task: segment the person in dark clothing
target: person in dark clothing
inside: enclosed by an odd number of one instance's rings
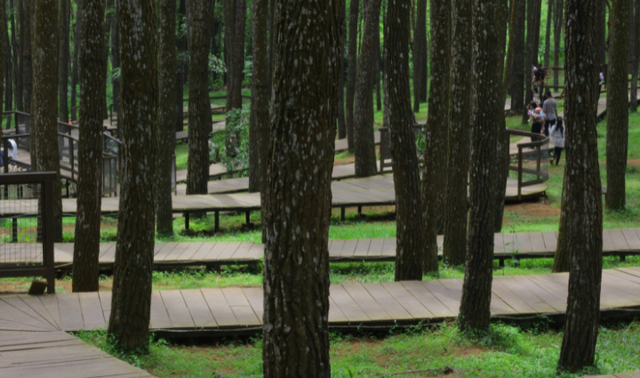
[[[554,147],[554,151],[552,165],[555,160],[556,167],[558,165],[561,157],[562,152],[564,148],[565,144],[564,145],[565,130],[563,126],[563,121],[561,117],[558,117],[555,125],[552,125],[550,129],[550,135],[552,139],[552,144]]]
[[[528,106],[527,104],[527,109],[529,117],[529,121],[532,125],[531,128],[531,132],[535,134],[540,134],[542,127],[544,118],[539,114],[536,113],[536,109],[539,109],[537,103],[533,100]]]
[[[545,91],[545,99],[542,105],[542,109],[545,115],[544,132],[545,136],[549,136],[550,129],[551,125],[555,124],[557,117],[557,104],[556,100],[552,96],[550,90]]]

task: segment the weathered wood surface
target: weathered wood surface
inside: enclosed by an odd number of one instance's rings
[[[462,279],[368,283],[355,283],[331,285],[329,322],[331,327],[346,328],[389,326],[424,322],[431,323],[457,318],[462,290]],[[261,327],[263,294],[261,287],[224,287],[187,290],[168,290],[154,291],[152,296],[150,328],[158,331],[185,332],[214,331],[240,332]],[[0,331],[42,331],[54,328],[65,331],[94,330],[104,328],[110,313],[111,291],[87,293],[71,293],[37,296],[0,296]],[[494,276],[491,310],[492,317],[517,319],[540,315],[551,316],[564,314],[566,307],[568,273],[528,276]],[[640,267],[604,270],[602,282],[601,309],[604,313],[622,309],[629,310],[640,305]]]
[[[196,266],[253,263],[263,259],[263,245],[250,242],[211,242],[155,242],[155,255],[154,262],[157,267],[168,266]],[[494,259],[502,260],[513,258],[552,258],[555,252],[557,240],[557,232],[520,232],[516,233],[495,233]],[[331,262],[368,262],[395,261],[396,245],[396,238],[373,238],[369,239],[329,240],[329,254]],[[640,254],[640,228],[634,229],[615,229],[603,231],[604,255],[631,255]],[[15,243],[2,243],[0,247],[0,264],[40,262],[42,260],[41,253],[33,253],[34,249],[40,251],[32,245]],[[55,247],[55,262],[58,267],[68,267],[72,264],[73,254],[73,243],[57,243]],[[107,268],[115,263],[115,243],[101,243],[100,256],[100,266]],[[444,236],[440,235],[437,240],[441,249]],[[19,248],[25,248],[25,252],[21,253]]]
[[[587,375],[583,377],[586,378],[640,378],[640,371],[635,371],[633,372],[629,372],[612,374],[608,375],[596,375],[598,376],[591,375]]]

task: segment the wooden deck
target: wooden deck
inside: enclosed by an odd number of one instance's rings
[[[213,266],[256,263],[262,260],[264,245],[251,242],[212,242],[171,242],[155,243],[154,255],[155,268],[185,266]],[[522,232],[518,233],[496,233],[494,237],[494,258],[502,263],[507,259],[552,258],[555,254],[557,239],[557,232]],[[329,240],[329,254],[331,262],[372,262],[395,261],[396,253],[396,238],[373,238],[369,239]],[[640,228],[633,229],[615,229],[603,231],[603,252],[605,256],[628,256],[640,254]],[[0,261],[14,263],[31,263],[41,261],[41,255],[31,254],[29,259],[19,252],[20,248],[33,247],[15,243],[2,243],[0,247]],[[60,268],[70,268],[73,260],[73,243],[57,243],[55,247],[55,263]],[[115,262],[116,243],[102,243],[100,247],[100,264],[102,268],[111,268]],[[440,251],[443,243],[443,236],[439,235],[437,240]]]
[[[596,375],[598,376],[590,375],[584,376],[584,378],[640,378],[640,371],[633,371],[635,372],[615,373],[617,374],[605,375]]]
[[[329,326],[335,329],[360,329],[403,326],[424,323],[436,323],[457,318],[462,291],[463,279],[444,279],[442,280],[369,283],[331,284]],[[226,287],[186,290],[171,290],[153,291],[152,295],[150,328],[162,336],[204,336],[218,333],[235,334],[258,331],[261,327],[263,310],[263,293],[261,287]],[[63,331],[95,330],[105,328],[111,309],[111,291],[88,293],[72,293],[37,296],[8,295],[0,297],[0,325],[16,331],[39,331],[53,327]],[[493,319],[528,319],[534,316],[562,317],[566,308],[568,273],[528,276],[495,276],[493,281],[491,311]],[[604,316],[622,313],[626,316],[640,315],[640,268],[604,270],[602,280],[601,311]]]

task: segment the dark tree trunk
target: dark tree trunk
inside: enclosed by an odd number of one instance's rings
[[[59,17],[59,29],[58,34],[59,38],[58,45],[58,55],[59,53],[58,64],[59,84],[58,91],[59,113],[59,117],[62,122],[67,122],[69,119],[69,110],[67,92],[68,94],[69,64],[69,37],[70,9],[70,0],[60,0]]]
[[[106,83],[108,79],[107,76],[107,72],[109,56],[109,44],[106,42],[109,41],[110,37],[111,26],[113,22],[113,12],[107,12],[106,16],[103,23],[103,30],[105,41],[104,46],[102,52],[102,56],[104,60],[104,76],[105,84],[104,89],[105,93],[103,97],[102,115],[103,119],[108,119],[109,115],[108,116],[107,91],[107,87]],[[113,8],[113,0],[107,0],[107,8]]]
[[[422,50],[422,57],[421,61],[423,66],[422,69],[423,75],[422,73],[421,80],[422,80],[420,98],[421,103],[427,103],[428,93],[428,51],[429,49],[428,44],[428,40],[426,37],[426,30],[425,33],[425,44]]]
[[[82,292],[99,291],[99,266],[102,184],[103,124],[101,115],[105,83],[105,62],[101,55],[94,52],[104,50],[105,41],[102,26],[105,15],[105,2],[101,0],[85,0],[83,5],[86,12],[80,32],[76,37],[82,47],[79,55],[81,83],[80,90],[80,124],[78,150],[78,195],[77,202],[78,210],[75,231],[72,288],[74,292]]]
[[[566,236],[571,247],[571,259],[565,328],[558,366],[558,370],[574,372],[593,365],[599,325],[602,266],[602,221],[601,182],[598,159],[595,100],[594,95],[597,91],[598,81],[597,77],[598,67],[596,48],[596,17],[599,5],[597,0],[566,0],[566,14],[571,16],[565,24],[566,82],[565,118],[567,127],[566,144],[567,152],[563,201],[567,201],[567,212],[560,217],[567,217],[568,232]]]
[[[227,69],[226,76],[227,95],[226,102],[226,108],[230,110],[233,106],[233,97],[234,93],[235,77],[234,73],[235,61],[234,57],[235,53],[235,19],[236,15],[235,8],[235,4],[237,0],[223,0],[225,30],[224,48],[225,54],[225,65]]]
[[[527,0],[527,48],[525,70],[525,105],[529,104],[533,101],[532,84],[532,68],[534,64],[537,64],[538,51],[537,47],[538,45],[536,41],[539,39],[539,27],[536,29],[539,24],[539,15],[536,11],[538,8],[538,4],[543,0]],[[522,123],[526,124],[529,118],[527,112],[523,112]]]
[[[427,75],[423,70],[424,62],[422,61],[423,57],[423,49],[426,49],[426,0],[417,0],[417,14],[414,33],[413,65],[414,69],[413,87],[414,97],[413,111],[417,114],[420,110],[420,103],[422,90],[421,86],[423,82],[423,75]]]
[[[23,10],[22,1],[18,0],[17,8],[18,10],[18,25],[16,25],[16,19],[15,14],[16,8],[14,5],[13,0],[10,0],[10,7],[13,11],[10,16],[11,24],[11,35],[14,57],[13,63],[14,71],[14,78],[15,102],[16,110],[24,111],[23,100],[22,73],[23,56],[22,51],[22,24],[23,16],[21,16]],[[35,155],[32,155],[32,166],[35,166]]]
[[[632,112],[637,111],[638,103],[638,98],[637,94],[638,86],[638,58],[636,50],[636,47],[638,43],[638,25],[636,21],[638,17],[638,10],[636,7],[637,1],[633,0],[629,0],[629,17],[630,15],[629,24],[629,59],[631,70],[630,97],[630,102],[629,106]]]
[[[32,56],[32,39],[35,35],[32,31],[32,25],[31,18],[34,11],[34,6],[35,0],[22,0],[24,3],[24,12],[23,17],[24,27],[21,31],[21,38],[23,53],[21,65],[22,65],[23,83],[23,101],[24,111],[28,113],[33,113],[31,106],[32,102],[33,82],[34,74]],[[57,55],[57,41],[54,42],[56,47],[52,52]],[[54,114],[57,114],[57,100],[56,101],[56,106]],[[55,81],[57,84],[57,73]],[[58,8],[56,4],[56,13]],[[57,99],[57,92],[55,98]]]
[[[627,162],[628,138],[628,78],[630,2],[629,0],[612,1],[610,12],[610,37],[607,94],[607,143],[606,147],[607,191],[605,197],[605,202],[607,210],[623,210],[625,206],[625,178]]]
[[[112,72],[114,70],[120,69],[120,52],[119,43],[120,39],[119,30],[118,9],[120,0],[116,0],[113,18],[111,34],[110,38],[111,44],[111,53],[110,55]],[[120,77],[117,75],[113,75],[111,79],[112,85],[113,104],[115,104],[118,121],[119,121],[122,113],[121,110],[121,105],[120,98],[121,94]]]
[[[72,60],[71,85],[71,96],[70,100],[71,106],[71,120],[77,120],[77,89],[79,81],[79,65],[78,63],[79,59],[80,41],[79,37],[81,24],[82,8],[82,0],[77,0],[76,13],[76,18],[74,26],[74,48]]]
[[[425,232],[426,253],[425,262],[425,273],[429,271],[437,271],[437,243],[436,238],[438,231],[442,231],[444,227],[445,189],[442,183],[446,182],[447,147],[448,143],[449,115],[449,90],[437,90],[429,95],[429,109],[426,128],[424,166],[422,177],[422,199],[426,225]],[[432,0],[430,6],[431,57],[432,61],[431,82],[432,88],[449,88],[451,59],[450,54],[451,0]]]
[[[424,233],[425,219],[421,204],[420,179],[413,126],[409,73],[410,15],[407,11],[410,5],[409,0],[397,0],[389,3],[386,17],[384,50],[385,54],[385,73],[384,77],[389,108],[389,134],[396,198],[396,212],[397,234],[395,281],[422,279],[423,263],[426,252]]]
[[[9,38],[9,29],[7,21],[6,8],[6,4],[3,5],[1,18],[2,17],[2,39],[4,44],[3,49],[5,52],[3,72],[4,74],[4,110],[13,110],[13,87],[12,76],[13,60],[11,51],[11,44]],[[7,128],[11,128],[11,116],[7,120]]]
[[[596,32],[597,36],[596,44],[597,48],[597,64],[607,64],[606,58],[607,42],[606,34],[607,30],[607,0],[597,0],[598,4],[598,12],[594,20],[597,26]],[[566,34],[565,39],[566,41]],[[566,44],[565,49],[566,51]]]
[[[357,79],[355,90],[354,121],[355,171],[355,177],[369,177],[377,173],[373,124],[374,120],[373,97],[373,79],[376,69],[376,50],[375,45],[379,39],[379,32],[380,0],[367,0],[367,6],[364,12],[364,26],[362,47],[358,66]]]
[[[269,25],[268,29],[269,39],[269,63],[268,74],[268,86],[270,89],[273,88],[272,82],[273,76],[273,69],[275,53],[275,29],[274,24],[275,4],[276,0],[269,0]]]
[[[376,95],[376,111],[382,111],[382,104],[381,81],[381,77],[382,65],[380,41],[380,33],[378,33],[376,44],[376,52],[375,56],[376,60],[376,67],[374,73],[374,79]]]
[[[452,65],[451,75],[449,147],[446,186],[447,195],[446,200],[444,243],[443,248],[444,258],[450,265],[462,265],[465,261],[466,247],[468,200],[468,185],[470,136],[469,136],[471,117],[472,99],[471,95],[473,78],[469,78],[469,69],[472,65],[472,42],[468,35],[461,31],[468,30],[472,22],[472,3],[465,0],[453,0]]]
[[[158,41],[158,88],[159,92],[158,105],[157,165],[156,176],[156,206],[157,232],[161,235],[173,235],[173,225],[171,176],[175,146],[175,108],[176,52],[176,0],[162,0],[159,4],[159,13],[160,29]]]
[[[108,325],[108,334],[116,339],[119,347],[128,352],[148,350],[155,227],[155,197],[154,188],[156,161],[157,114],[158,109],[157,24],[155,2],[151,0],[123,1],[119,4],[118,13],[121,41],[122,117],[120,121],[120,129],[123,134],[122,156],[123,164],[115,265],[110,319]]]
[[[8,39],[6,17],[6,5],[4,1],[0,3],[2,6],[2,10],[0,13],[0,21],[1,25],[0,30],[0,96],[3,92],[6,78],[10,77],[7,73],[7,62],[10,61],[10,55],[7,54],[8,50]],[[2,98],[0,97],[0,115],[2,111]],[[1,117],[0,119],[0,129],[2,128]],[[10,87],[10,81],[6,80],[8,81],[7,87]]]
[[[481,91],[482,105],[476,107],[471,158],[469,231],[463,288],[459,319],[459,328],[463,331],[487,331],[489,327],[494,243],[494,220],[496,212],[495,185],[500,166],[496,164],[498,160],[496,144],[505,124],[495,123],[497,113],[501,119],[504,107],[503,80],[505,30],[507,14],[502,0],[475,2],[473,28],[477,49],[474,59],[475,72],[477,76],[477,88]]]
[[[209,175],[209,159],[208,136],[211,131],[211,110],[208,92],[208,58],[209,38],[206,9],[206,0],[187,0],[187,24],[189,32],[189,69],[188,73],[189,101],[188,113],[189,125],[189,144],[187,190],[187,194],[206,194]]]
[[[35,151],[37,151],[37,172],[57,172],[57,179],[53,186],[52,200],[53,214],[53,235],[56,242],[62,242],[62,209],[60,175],[59,147],[57,128],[57,89],[58,75],[57,70],[58,66],[57,57],[57,28],[58,6],[57,0],[40,0],[35,3],[34,12],[34,52],[35,50],[34,73],[33,104],[35,104],[32,110],[31,125],[35,133]]]
[[[232,105],[229,110],[236,108],[242,108],[242,86],[244,66],[244,57],[246,13],[246,0],[235,0],[235,12],[236,12],[234,24],[235,28],[235,35],[233,48],[235,49],[233,57],[233,73],[234,77],[233,82]]]
[[[524,112],[525,107],[524,100],[525,80],[525,40],[526,0],[519,0],[516,9],[516,16],[514,20],[510,25],[510,29],[514,30],[512,75],[510,81],[511,107],[511,111],[518,114]]]
[[[347,28],[346,21],[346,0],[340,0],[341,7],[340,32],[340,50],[339,55],[340,59],[339,61],[340,67],[338,83],[338,112],[337,116],[338,132],[338,139],[345,139],[347,135],[345,113],[345,75],[345,56],[346,32]]]
[[[184,59],[180,59],[177,63],[178,66],[176,72],[176,87],[175,110],[175,131],[184,131],[184,118],[183,113],[184,101],[184,90],[185,78],[187,74],[187,66]],[[179,2],[178,15],[177,13],[180,30],[182,30],[186,23],[186,0],[180,0]],[[188,38],[185,32],[185,35],[180,35],[177,41],[177,50],[179,55],[183,56],[187,54],[187,40]],[[227,0],[223,0],[224,5]]]
[[[268,225],[264,270],[263,365],[265,378],[307,377],[329,377],[331,373],[329,354],[328,314],[329,310],[329,286],[328,231],[331,212],[331,179],[334,153],[335,125],[339,69],[339,55],[341,2],[325,2],[281,0],[276,10],[275,40],[274,96],[267,178],[265,221]],[[312,6],[316,12],[307,12]],[[310,131],[315,137],[308,138]]]
[[[559,78],[560,58],[560,51],[562,32],[563,19],[564,9],[564,4],[563,0],[556,0],[554,18],[554,66],[559,69],[555,69],[553,72],[554,78],[554,85],[559,86],[560,84]]]
[[[547,0],[548,6],[547,20],[545,37],[544,64],[545,68],[549,67],[550,61],[550,55],[551,33],[551,28],[553,16],[554,9],[553,8],[555,0]]]
[[[351,0],[349,14],[348,45],[347,51],[348,55],[347,87],[346,90],[346,123],[349,152],[354,152],[355,145],[354,140],[354,103],[357,69],[357,56],[358,52],[357,47],[358,17],[360,0]]]

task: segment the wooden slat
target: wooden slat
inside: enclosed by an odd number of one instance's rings
[[[554,232],[543,232],[542,235],[545,242],[546,250],[549,252],[554,252],[556,251],[557,243],[557,234]]]
[[[342,285],[345,290],[365,313],[369,319],[373,321],[388,320],[393,318],[386,312],[381,304],[374,300],[370,293],[359,283],[355,283],[353,284],[346,284]]]
[[[203,288],[201,291],[217,323],[220,327],[237,326],[239,323],[220,288]]]
[[[162,297],[159,291],[152,291],[151,303],[150,322],[150,327],[153,329],[165,329],[173,327],[168,313]]]
[[[77,292],[73,294],[69,294],[62,296],[56,296],[59,306],[61,320],[62,324],[61,325],[63,330],[70,331],[82,330],[85,326],[82,315],[81,308]]]
[[[202,328],[213,327],[217,327],[217,323],[214,318],[200,290],[181,290],[180,292],[186,304],[186,305],[196,327]]]
[[[358,305],[349,294],[342,285],[331,285],[330,290],[330,297],[347,319],[351,322],[359,322],[368,321],[369,319],[363,310]]]
[[[222,292],[227,300],[227,301],[240,325],[248,325],[246,326],[260,325],[261,322],[253,311],[246,297],[240,288],[221,288]]]
[[[178,290],[162,290],[160,293],[172,324],[172,328],[190,328],[195,326],[194,322],[184,300],[180,291]]]
[[[640,236],[638,233],[640,230],[636,229],[622,229],[622,232],[628,244],[630,249],[635,251],[640,250]]]
[[[107,328],[103,310],[100,301],[100,299],[97,292],[86,292],[84,293],[78,293],[81,308],[84,321],[84,330],[94,330]]]

